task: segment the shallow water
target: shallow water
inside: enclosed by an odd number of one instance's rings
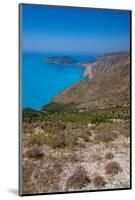
[[[72,65],[49,64],[47,64],[43,62],[44,56],[45,55],[39,54],[23,54],[22,61],[22,106],[23,108],[28,107],[30,107],[37,110],[40,110],[42,106],[47,104],[51,102],[55,96],[62,92],[63,91],[67,88],[80,81],[85,79],[85,77],[83,76],[85,68]],[[78,59],[78,61],[82,61],[86,60],[86,56],[80,57],[82,56],[76,56],[72,58]],[[94,60],[94,58],[88,58],[87,56],[87,60]]]

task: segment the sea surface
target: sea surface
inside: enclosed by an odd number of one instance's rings
[[[41,54],[37,54],[23,53],[22,58],[22,108],[27,108],[27,107],[39,110],[45,105],[50,104],[48,103],[52,102],[53,98],[62,92],[69,87],[80,81],[85,79],[84,74],[84,72],[85,68],[76,66],[75,65],[47,64],[44,61],[45,56],[49,56],[47,55]],[[92,56],[70,56],[76,59],[80,62],[85,61],[94,61],[96,57]]]

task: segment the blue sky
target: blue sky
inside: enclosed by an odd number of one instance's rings
[[[23,4],[22,9],[22,48],[23,52],[32,52],[61,53],[68,54],[66,53],[79,54],[97,54],[113,52],[122,51],[128,51],[130,48],[130,11],[118,11],[95,9],[67,8],[59,7],[39,6]]]

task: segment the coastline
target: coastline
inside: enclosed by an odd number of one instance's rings
[[[43,62],[43,57],[45,56],[41,54],[35,55],[31,54],[27,54],[23,59],[24,59],[23,66],[23,86],[22,101],[23,103],[22,108],[25,108],[30,107],[37,110],[40,110],[43,105],[46,104],[46,105],[53,101],[53,98],[58,95],[62,92],[67,88],[75,84],[81,80],[83,80],[86,78],[83,76],[85,68],[81,67],[78,67],[74,64],[66,65],[68,64],[48,64]],[[32,76],[30,75],[33,74]]]
[[[101,57],[97,57],[96,60],[96,61],[91,62],[86,61],[82,62],[77,62],[75,63],[74,66],[82,68],[84,68],[84,71],[82,72],[85,79],[89,80],[96,76],[98,77],[98,75],[103,74],[110,71],[115,63],[116,62],[121,62],[122,59],[126,60],[128,58],[129,54],[127,51],[127,53],[123,53],[113,54],[105,55]],[[58,94],[53,97],[52,101],[50,101],[50,103],[44,104],[42,104],[39,110],[44,106],[49,104],[53,102],[57,97],[58,96],[62,94],[66,94],[69,91],[77,87],[81,80],[77,82],[70,85]],[[67,69],[69,65],[70,66],[72,66],[74,64],[69,64],[62,62],[64,63],[55,63],[55,65],[61,65],[62,68],[62,65],[67,65]],[[27,108],[28,107],[24,107],[23,109]],[[33,108],[30,106],[29,106],[29,107]],[[51,64],[50,62],[49,64]],[[52,64],[54,64],[53,62]]]
[[[73,191],[77,191],[76,185],[78,184],[78,178],[73,182],[71,181],[78,173],[83,175],[84,179],[79,179],[79,183],[84,183],[85,179],[86,185],[81,184],[81,190],[95,190],[99,188],[102,189],[110,189],[130,187],[130,84],[129,80],[130,76],[130,57],[127,53],[127,55],[107,57],[92,64],[88,63],[84,64],[87,70],[91,68],[93,75],[92,79],[82,81],[65,90],[60,94],[49,104],[42,107],[42,110],[36,111],[28,109],[23,112],[23,146],[22,150],[24,171],[23,188],[24,193],[40,192],[63,191],[70,191],[73,186]],[[60,184],[56,187],[56,182]],[[98,155],[100,151],[102,155]],[[99,180],[97,186],[97,180]],[[86,181],[91,180],[91,182]]]
[[[93,62],[92,59],[88,61],[89,55],[88,58],[82,61],[80,61],[77,59],[71,56],[64,56],[52,57],[48,56],[50,57],[45,57],[44,60],[45,63],[49,64],[53,64],[66,65],[70,66],[73,65],[79,67],[83,67],[87,69],[84,72],[84,77],[91,78],[92,76],[91,66],[95,63],[96,63],[98,59],[96,56],[96,58]]]

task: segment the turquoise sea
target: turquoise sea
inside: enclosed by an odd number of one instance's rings
[[[44,57],[48,55],[41,54],[37,54],[23,53],[22,60],[22,107],[24,108],[29,107],[38,110],[40,110],[43,105],[47,105],[48,104],[52,101],[55,96],[59,94],[67,88],[80,81],[85,79],[85,77],[83,76],[85,68],[76,66],[75,65],[47,64],[44,61]],[[88,56],[70,56],[73,58],[77,59],[77,61],[94,61],[96,57]]]

